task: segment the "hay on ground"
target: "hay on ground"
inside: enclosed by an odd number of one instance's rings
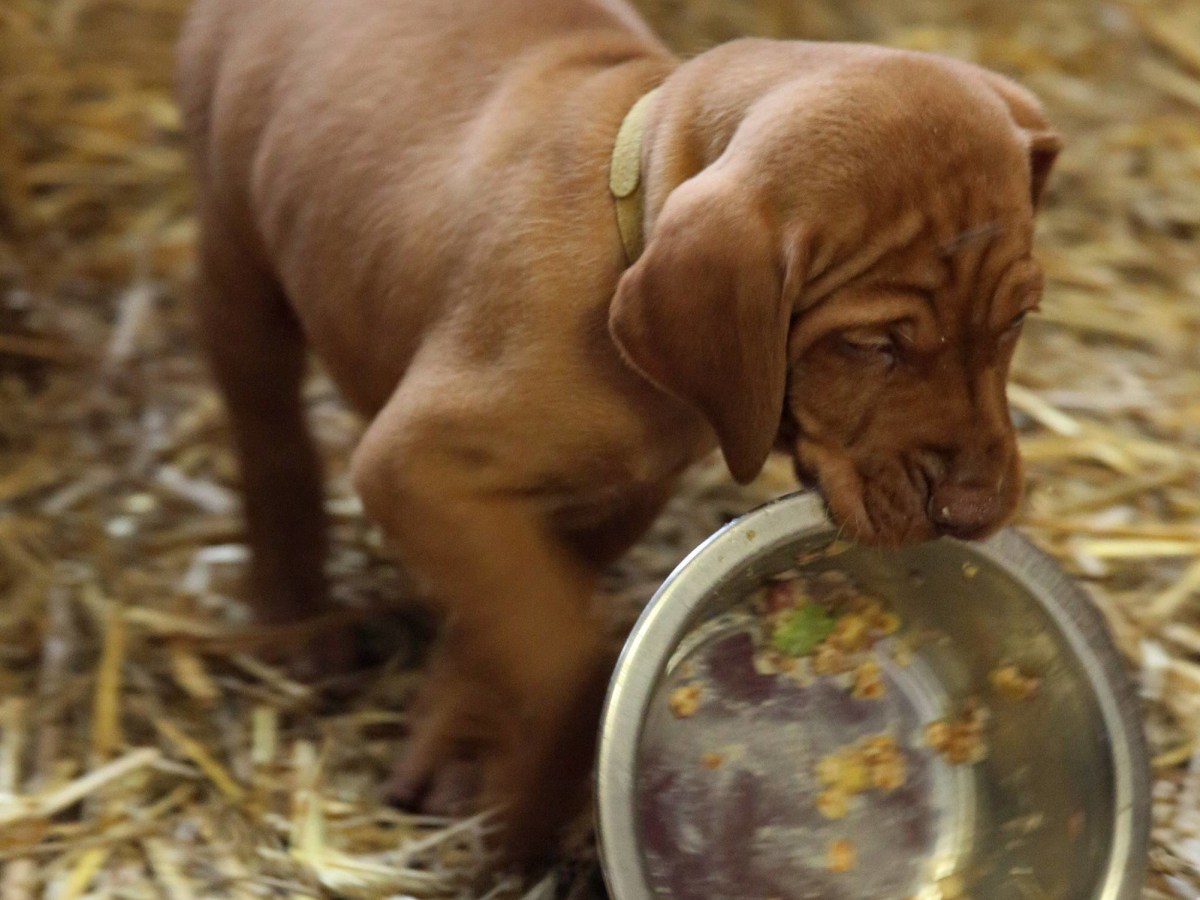
[[[185,301],[194,229],[170,80],[172,46],[183,0],[8,0],[0,10],[0,696],[0,897],[447,897],[469,895],[482,868],[486,818],[446,821],[404,815],[379,805],[376,787],[402,742],[406,706],[420,675],[404,628],[390,641],[391,663],[347,683],[302,685],[253,656],[256,643],[278,637],[247,629],[238,590],[247,559],[236,511],[235,471],[224,419],[190,342]],[[1022,345],[1011,396],[1022,434],[1030,491],[1020,524],[1092,590],[1141,684],[1155,761],[1155,823],[1147,897],[1200,897],[1200,169],[1200,8],[1187,0],[1131,0],[1099,4],[1060,0],[806,0],[643,0],[642,7],[673,44],[689,52],[743,33],[865,40],[956,54],[1013,74],[1038,91],[1070,141],[1052,184],[1039,236],[1049,280],[1044,309]],[[676,561],[728,517],[790,487],[782,464],[747,489],[734,488],[715,461],[699,468],[651,534],[613,573],[608,591],[626,624]],[[310,414],[328,456],[337,595],[351,610],[410,595],[348,491],[344,462],[359,427],[319,376],[309,391]],[[560,868],[535,885],[496,880],[487,896],[583,897],[594,891],[594,861],[583,839]]]

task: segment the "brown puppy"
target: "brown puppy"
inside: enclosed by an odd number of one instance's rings
[[[443,652],[430,678],[411,756],[399,767],[400,792],[417,801],[447,762],[471,753],[483,761],[485,801],[506,803],[509,849],[518,856],[546,841],[554,815],[572,810],[590,754],[609,661],[589,608],[599,571],[644,533],[685,467],[719,445],[736,479],[752,479],[773,446],[786,446],[850,535],[880,544],[989,533],[1014,511],[1021,477],[1003,387],[1022,316],[1038,302],[1039,274],[1031,255],[1034,208],[1058,146],[1032,97],[1006,80],[961,62],[864,46],[739,40],[680,64],[620,0],[198,0],[183,39],[179,80],[201,196],[200,307],[207,349],[230,409],[242,464],[257,594],[264,619],[296,619],[322,607],[324,537],[318,467],[297,396],[308,344],[370,425],[352,463],[363,504],[448,618]],[[645,254],[628,267],[607,182],[615,137],[632,104],[652,88],[641,146]]]

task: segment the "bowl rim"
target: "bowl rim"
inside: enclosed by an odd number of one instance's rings
[[[715,584],[746,562],[781,545],[836,532],[818,495],[801,491],[777,498],[726,524],[692,551],[663,582],[639,617],[619,656],[602,713],[595,779],[597,845],[603,872],[612,900],[655,900],[648,883],[638,835],[635,771],[639,741],[651,699],[673,650],[692,626],[694,614]],[[1085,673],[1101,710],[1114,767],[1114,831],[1101,890],[1086,900],[1137,900],[1144,880],[1150,827],[1150,765],[1137,697],[1103,617],[1082,588],[1027,539],[1010,527],[983,541],[969,543],[970,550],[1001,568],[1039,602],[1061,631]]]

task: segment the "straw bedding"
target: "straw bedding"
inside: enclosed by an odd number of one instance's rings
[[[238,586],[245,565],[226,422],[193,350],[185,304],[193,234],[190,194],[169,87],[171,52],[183,0],[6,0],[0,7],[0,713],[0,897],[519,896],[592,895],[595,865],[582,833],[557,870],[527,886],[488,875],[481,841],[487,822],[422,820],[381,808],[374,789],[401,742],[424,626],[401,608],[381,638],[389,661],[349,681],[304,686],[257,660],[256,647],[288,637],[249,629]],[[644,0],[642,6],[669,40],[686,52],[744,33],[869,40],[957,54],[1015,74],[1040,93],[1069,138],[1040,231],[1049,280],[1044,314],[1028,328],[1011,392],[1028,464],[1029,493],[1020,525],[1090,587],[1142,687],[1155,762],[1155,827],[1147,897],[1200,897],[1200,178],[1200,7],[1186,0],[1096,3],[1069,0],[807,1]],[[783,465],[741,490],[713,462],[699,468],[655,529],[608,580],[613,609],[626,625],[675,562],[724,520],[789,487]],[[308,390],[312,420],[328,455],[338,597],[349,609],[412,598],[347,489],[343,463],[359,427],[318,374]]]

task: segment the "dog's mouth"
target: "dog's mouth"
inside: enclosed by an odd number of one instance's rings
[[[932,518],[930,499],[933,489],[931,478],[919,464],[901,460],[864,467],[856,465],[847,454],[801,442],[797,444],[793,457],[793,468],[800,484],[819,493],[831,520],[843,536],[864,544],[887,547],[896,547],[930,540],[948,533]],[[965,539],[985,536],[992,528],[975,529],[978,533],[952,535]]]

